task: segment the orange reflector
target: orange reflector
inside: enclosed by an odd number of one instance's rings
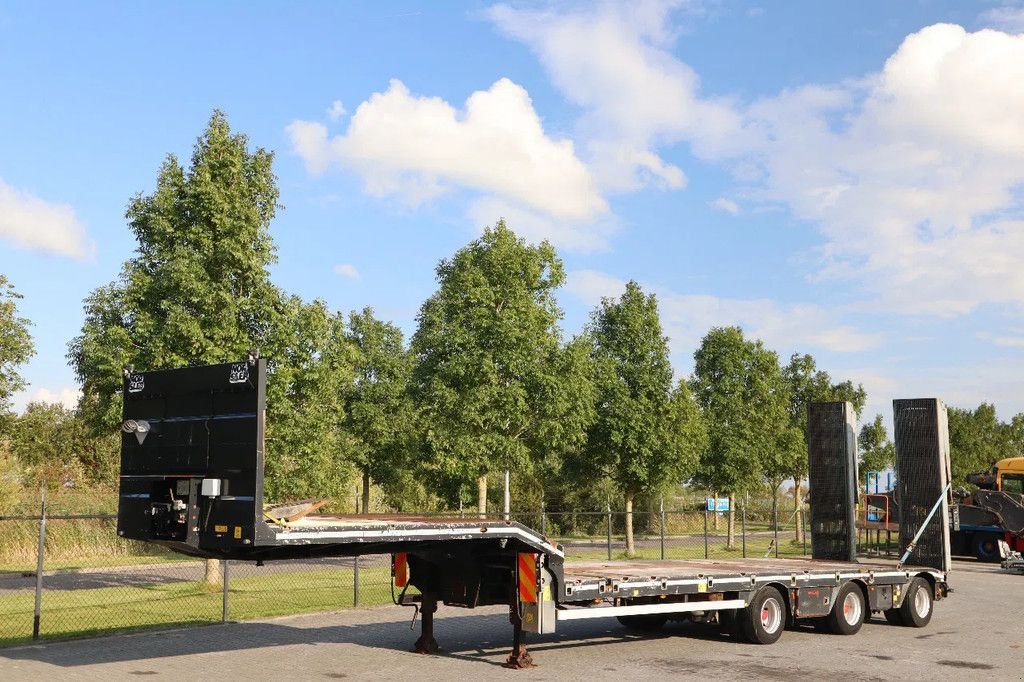
[[[393,555],[393,570],[394,582],[397,587],[405,587],[408,582],[408,558],[406,552],[401,552]]]
[[[521,602],[537,603],[537,555],[532,553],[518,553],[518,586],[519,598]]]

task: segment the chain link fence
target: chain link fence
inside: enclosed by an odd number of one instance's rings
[[[153,627],[173,627],[388,604],[392,603],[390,555],[275,561],[259,566],[251,562],[209,562],[177,555],[152,544],[123,540],[116,536],[116,515],[108,514],[0,516],[0,647],[40,639],[64,638]],[[627,551],[625,512],[612,510],[571,512],[540,510],[514,513],[511,518],[537,530],[562,546],[569,561],[613,561],[623,559],[715,559],[810,556],[810,544],[807,509],[786,508],[770,501],[742,502],[731,512],[710,511],[692,504],[686,509],[633,512],[633,554]]]
[[[391,603],[390,555],[370,555],[356,558],[327,558],[267,562],[259,566],[252,562],[198,560],[162,551],[157,547],[116,538],[116,515],[80,515],[0,517],[0,647],[43,639],[56,639],[156,627],[177,627]]]

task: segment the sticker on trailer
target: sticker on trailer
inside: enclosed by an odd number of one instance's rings
[[[396,587],[405,587],[408,583],[408,560],[407,553],[400,552],[393,555],[393,568],[394,582]]]
[[[249,378],[249,371],[248,364],[244,362],[232,364],[230,370],[229,383],[233,384],[244,383],[248,382]]]
[[[133,374],[129,376],[128,389],[129,393],[135,393],[143,391],[145,387],[144,375],[140,374]]]
[[[536,570],[537,560],[537,555],[532,553],[518,553],[518,588],[520,601],[530,603],[537,603],[537,574]]]

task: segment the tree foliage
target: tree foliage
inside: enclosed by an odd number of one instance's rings
[[[877,414],[872,423],[865,423],[861,428],[858,439],[858,448],[861,454],[860,467],[862,474],[867,471],[873,471],[880,472],[895,468],[895,446],[889,439],[883,421],[882,414]]]
[[[1013,427],[998,420],[994,404],[983,403],[973,410],[952,407],[948,408],[948,416],[951,468],[954,485],[965,485],[967,474],[988,471],[996,461],[1016,454]]]
[[[667,337],[663,334],[655,296],[645,294],[637,283],[630,281],[619,300],[605,298],[592,316],[589,331],[593,344],[596,390],[596,417],[589,430],[586,455],[629,496],[654,487],[687,478],[692,475],[697,453],[693,443],[684,442],[688,435],[699,443],[699,416],[688,390],[681,388],[674,393]]]
[[[792,437],[788,422],[789,395],[782,377],[777,355],[764,347],[761,341],[748,341],[739,327],[717,327],[708,332],[695,354],[695,370],[690,385],[710,427],[708,445],[701,459],[695,480],[712,490],[733,494],[752,491],[764,477],[779,477],[785,465],[774,459],[780,445]]]
[[[347,449],[351,461],[364,476],[364,512],[368,505],[368,484],[371,479],[384,487],[391,495],[393,504],[401,502],[401,494],[397,487],[402,481],[400,473],[410,467],[415,435],[415,413],[408,388],[413,366],[413,355],[405,348],[401,330],[392,324],[376,319],[372,309],[367,307],[360,312],[351,312],[344,337],[355,351],[355,379],[344,392],[345,410],[343,430],[350,443]]]
[[[258,349],[272,361],[268,384],[267,487],[269,495],[336,494],[347,473],[339,458],[339,440],[333,425],[339,421],[340,383],[349,377],[340,321],[331,316],[322,302],[307,303],[286,295],[270,281],[269,268],[276,258],[269,227],[277,209],[278,191],[272,168],[273,154],[260,148],[250,153],[246,136],[232,133],[224,114],[215,111],[194,150],[187,170],[171,154],[161,167],[153,194],[134,196],[125,215],[138,244],[134,254],[123,266],[119,279],[92,292],[86,299],[83,332],[69,344],[69,358],[82,387],[81,410],[96,431],[116,429],[120,419],[121,370],[128,365],[147,370],[222,362],[244,358],[250,349]]]
[[[0,273],[0,437],[10,428],[11,411],[11,400],[14,394],[23,389],[26,384],[19,371],[20,366],[26,363],[34,354],[34,345],[29,331],[30,321],[18,314],[18,302],[22,297],[4,275]]]
[[[593,313],[588,330],[592,343],[596,393],[595,418],[588,432],[586,456],[591,464],[614,482],[625,498],[627,554],[633,554],[633,504],[635,495],[689,478],[693,472],[703,435],[699,412],[684,384],[674,392],[667,337],[663,334],[655,295],[646,295],[636,282],[630,280],[619,300],[605,298]]]
[[[115,480],[119,464],[117,455],[120,438],[118,431],[94,436],[76,411],[59,403],[31,402],[16,419],[11,440],[11,451],[32,481],[44,481],[50,486],[79,484],[85,480],[102,484]]]
[[[423,415],[427,454],[444,475],[456,481],[484,480],[488,472],[506,470],[528,471],[550,453],[561,452],[583,437],[579,425],[586,415],[586,378],[575,359],[579,353],[564,355],[558,323],[562,315],[553,292],[565,281],[562,263],[549,243],[528,246],[501,221],[437,267],[438,290],[422,305],[412,345],[416,363],[413,375],[413,391]]]

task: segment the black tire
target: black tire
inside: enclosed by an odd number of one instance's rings
[[[893,608],[895,609],[888,609],[883,612],[886,621],[893,625],[902,626],[904,625],[903,619],[899,609]]]
[[[849,582],[841,587],[834,601],[832,609],[825,619],[830,632],[841,635],[854,635],[862,628],[867,610],[863,593],[857,583]]]
[[[973,542],[974,553],[977,559],[982,562],[990,563],[999,562],[1001,559],[998,545],[999,535],[991,533],[976,533]]]
[[[664,614],[643,614],[641,615],[626,615],[616,617],[620,624],[628,629],[643,632],[655,632],[665,625],[668,620],[668,615]]]
[[[930,622],[933,611],[933,595],[930,583],[922,577],[914,577],[908,585],[907,591],[899,611],[903,625],[920,628],[926,626]]]
[[[776,587],[766,586],[759,590],[746,608],[738,611],[737,616],[744,639],[750,643],[759,644],[772,644],[780,638],[785,628],[786,620],[786,610],[785,599]]]

